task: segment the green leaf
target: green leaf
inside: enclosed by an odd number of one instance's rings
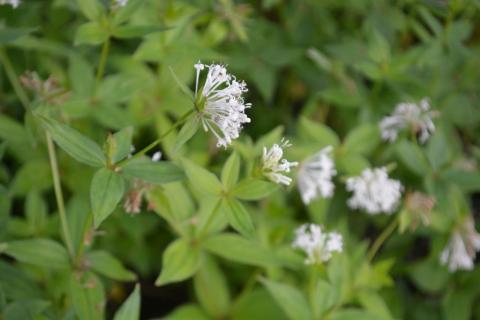
[[[88,194],[77,193],[70,199],[67,205],[67,218],[69,226],[71,237],[76,254],[78,255],[80,251],[84,248],[84,242],[86,233],[90,231],[93,226],[93,216],[90,207]]]
[[[155,283],[158,286],[164,285],[170,283],[182,281],[192,276],[198,270],[200,259],[200,253],[198,248],[193,247],[184,239],[178,239],[170,244],[165,251],[163,255],[162,270]]]
[[[145,1],[146,0],[129,0],[126,4],[126,5],[121,7],[115,12],[114,19],[115,24],[118,25],[128,20],[138,9]]]
[[[240,182],[233,190],[232,195],[240,199],[245,200],[259,200],[264,198],[268,196],[275,191],[278,190],[278,185],[268,181],[256,179],[249,178]]]
[[[375,315],[374,315],[367,311],[356,308],[345,308],[334,312],[331,317],[330,319],[335,320],[355,320],[359,319],[364,320],[382,320],[384,319]]]
[[[99,23],[95,22],[88,22],[81,25],[77,30],[75,37],[74,44],[79,45],[83,44],[96,45],[100,44],[104,42],[109,38],[109,34]]]
[[[200,166],[191,161],[186,159],[182,159],[182,163],[186,174],[188,179],[194,188],[200,192],[215,195],[220,195],[223,189],[222,185],[216,176],[212,173]]]
[[[171,162],[165,161],[160,161],[156,162],[148,158],[143,158],[141,159],[137,159],[128,162],[122,169],[125,175],[136,178],[139,178],[147,182],[154,184],[161,184],[168,183],[181,180],[185,177],[184,173],[181,168],[180,168]]]
[[[131,153],[133,132],[133,127],[127,127],[123,129],[110,136],[107,142],[107,148],[109,157],[114,164],[124,159]]]
[[[255,227],[249,213],[242,204],[241,202],[235,199],[226,199],[223,204],[224,208],[224,212],[226,212],[228,221],[231,226],[240,233],[248,238],[252,238],[255,233]]]
[[[113,36],[117,38],[126,39],[140,37],[153,33],[162,32],[171,29],[170,27],[164,27],[151,25],[137,26],[121,26],[113,30]]]
[[[319,147],[331,146],[336,147],[340,144],[340,140],[336,134],[332,129],[321,123],[314,122],[304,117],[301,117],[299,123],[299,133],[303,138],[311,140],[317,142],[319,145]]]
[[[8,305],[3,312],[3,316],[2,319],[9,320],[28,320],[47,319],[42,316],[42,314],[48,307],[51,303],[49,301],[34,299],[30,299],[28,300],[23,300],[15,301]]]
[[[430,172],[430,168],[427,160],[421,148],[417,145],[413,143],[404,140],[400,142],[397,146],[396,152],[398,156],[407,168],[414,173],[420,176],[425,176],[426,173]]]
[[[204,308],[213,318],[218,319],[225,318],[229,311],[230,305],[230,294],[225,276],[222,271],[212,257],[204,260],[198,271],[194,277],[194,288],[198,300]]]
[[[10,188],[10,192],[14,195],[25,195],[32,191],[41,192],[49,189],[52,185],[52,181],[50,167],[48,161],[38,160],[34,160],[28,162],[24,165],[17,171]]]
[[[441,177],[451,183],[455,184],[461,188],[465,192],[473,192],[480,191],[480,172],[476,171],[466,171],[451,169],[453,170],[448,170],[442,173]]]
[[[140,320],[140,287],[137,283],[134,290],[116,313],[113,320]]]
[[[106,161],[106,159],[99,145],[76,130],[68,126],[49,118],[42,117],[41,119],[45,127],[51,135],[55,142],[67,153],[78,161],[94,167],[100,167],[104,165]]]
[[[377,125],[365,124],[367,125],[361,125],[355,128],[349,132],[343,144],[343,150],[347,153],[366,155],[367,156],[371,154],[379,144],[381,142],[379,129]]]
[[[194,116],[185,123],[180,130],[176,139],[175,143],[174,152],[178,151],[185,143],[189,141],[198,130],[198,129],[200,125],[200,121],[198,117]]]
[[[104,319],[104,315],[105,297],[103,285],[93,273],[89,272],[86,272],[82,274],[71,273],[69,284],[70,289],[69,292],[69,297],[78,319],[100,320]]]
[[[388,320],[393,318],[385,302],[379,294],[373,291],[362,290],[358,294],[358,298],[360,302],[365,308],[365,309],[373,314],[378,316],[382,319]]]
[[[43,230],[45,226],[47,218],[48,212],[46,203],[38,192],[33,191],[28,194],[26,201],[26,208],[25,212],[27,220],[32,230],[37,233]]]
[[[103,12],[103,8],[101,4],[98,0],[76,0],[77,4],[82,12],[88,19],[92,20],[96,20],[98,21],[101,16]]]
[[[221,180],[226,190],[230,190],[238,181],[238,179],[240,168],[240,158],[236,152],[233,152],[227,160],[224,166],[223,167],[221,175]]]
[[[285,284],[272,281],[266,279],[262,279],[261,281],[273,297],[277,303],[283,310],[285,312],[289,319],[296,320],[305,320],[312,319],[311,313],[306,299],[299,290],[295,288]]]
[[[203,311],[201,307],[195,304],[186,304],[177,308],[171,313],[166,316],[165,320],[193,320],[191,319],[200,320],[210,320],[211,318]]]
[[[176,83],[182,92],[188,97],[189,97],[191,101],[194,101],[194,94],[190,88],[183,82],[179,79],[174,71],[170,66],[169,68],[170,72]]]
[[[2,26],[1,28],[0,26],[0,44],[4,44],[12,42],[19,38],[29,35],[31,33],[37,29],[31,28],[6,28]]]
[[[110,253],[106,251],[97,250],[92,252],[88,253],[88,260],[90,265],[93,270],[103,275],[115,280],[122,281],[132,281],[137,278],[135,274],[124,267],[121,262]]]
[[[204,241],[203,246],[205,249],[217,255],[226,259],[245,264],[264,267],[274,266],[278,266],[278,261],[270,249],[265,248],[260,244],[237,235],[229,233],[224,233],[222,234],[214,235]]]
[[[360,107],[363,103],[362,98],[356,91],[352,90],[348,90],[347,88],[340,86],[337,86],[324,89],[319,92],[320,97],[327,102],[337,107],[347,109],[355,109]]]
[[[93,214],[95,227],[97,228],[113,211],[122,198],[125,191],[125,181],[120,175],[106,168],[102,168],[96,172],[92,180],[90,191],[90,198]]]
[[[338,171],[343,173],[347,175],[359,175],[362,171],[370,166],[369,162],[364,156],[357,154],[341,154],[336,157],[336,164],[338,168]]]
[[[66,269],[70,267],[68,254],[65,248],[54,240],[38,238],[36,239],[22,240],[14,241],[6,243],[6,248],[3,252],[21,262],[51,269]]]

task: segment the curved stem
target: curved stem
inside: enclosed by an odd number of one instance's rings
[[[397,217],[395,217],[390,223],[382,232],[377,238],[368,252],[367,257],[368,261],[371,262],[382,245],[384,243],[397,227],[399,221]]]
[[[149,151],[158,145],[161,141],[178,127],[185,122],[188,118],[194,111],[194,109],[190,110],[177,120],[165,133],[161,134],[159,138],[151,143],[131,157],[123,160],[118,163],[117,166],[123,166],[129,162],[140,157],[144,155]]]
[[[66,216],[66,212],[61,187],[57,160],[56,156],[55,149],[52,138],[48,132],[46,132],[46,138],[52,174],[55,194],[56,199],[62,227],[64,238],[70,257],[74,258],[74,251],[72,242],[69,230]]]

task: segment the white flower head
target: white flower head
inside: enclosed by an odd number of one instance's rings
[[[291,146],[288,140],[282,139],[280,144],[274,144],[269,150],[265,147],[263,148],[262,161],[262,173],[270,180],[274,182],[279,184],[283,184],[288,186],[293,179],[283,174],[284,173],[288,173],[292,167],[298,166],[298,162],[290,162],[283,158],[283,149]]]
[[[293,248],[301,249],[306,253],[307,257],[305,261],[306,264],[315,264],[328,261],[331,257],[333,252],[342,252],[343,248],[343,238],[338,232],[325,232],[320,225],[312,224],[305,224],[296,229],[295,234],[295,238],[292,244]]]
[[[10,5],[14,8],[16,8],[21,4],[21,0],[0,0],[0,5]]]
[[[329,198],[333,196],[334,190],[334,186],[332,179],[336,174],[335,164],[331,156],[332,147],[330,146],[324,148],[303,162],[301,164],[297,175],[298,183],[298,187],[303,201],[306,205],[318,197]]]
[[[362,209],[371,215],[375,215],[383,212],[389,214],[393,213],[397,208],[403,189],[403,187],[399,181],[391,179],[389,179],[387,171],[385,167],[371,169],[368,168],[363,171],[360,176],[348,178],[346,182],[346,189],[354,193],[348,201],[348,205],[353,209]]]
[[[162,152],[158,151],[159,152],[155,152],[152,156],[152,160],[153,162],[157,162],[161,160],[162,154]]]
[[[211,131],[217,139],[217,147],[222,146],[226,148],[234,139],[238,138],[244,123],[248,123],[252,120],[245,114],[245,110],[251,107],[251,103],[245,103],[242,96],[248,90],[244,81],[240,81],[228,73],[225,67],[217,64],[206,65],[199,62],[193,66],[196,70],[195,99],[196,106],[201,114],[201,121],[205,131]],[[203,87],[199,90],[200,72],[206,68],[208,71]]]
[[[123,7],[127,5],[128,1],[129,0],[115,0],[115,5],[119,7]]]
[[[448,244],[442,252],[440,256],[440,261],[443,265],[447,265],[450,272],[453,272],[457,270],[472,270],[474,267],[474,260],[477,252],[480,251],[480,234],[475,230],[473,218],[467,218],[462,226],[453,232]]]
[[[397,105],[393,114],[382,119],[380,123],[380,127],[382,139],[386,141],[392,142],[396,140],[400,131],[404,130],[405,128],[409,128],[419,135],[419,139],[421,143],[425,143],[435,130],[435,126],[432,119],[437,115],[437,112],[430,110],[429,100],[425,98],[420,101],[420,104],[412,103],[401,103]]]

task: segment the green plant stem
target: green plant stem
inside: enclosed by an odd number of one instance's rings
[[[0,60],[5,69],[5,71],[9,80],[10,81],[15,92],[20,101],[27,111],[29,107],[29,100],[27,95],[23,89],[18,79],[17,75],[9,58],[4,49],[0,49]]]
[[[100,59],[98,67],[96,76],[96,80],[95,91],[97,91],[99,87],[101,81],[103,77],[105,71],[106,63],[110,47],[110,38],[107,38],[103,44],[102,47]]]
[[[367,258],[369,262],[371,262],[382,245],[388,238],[393,232],[396,228],[399,222],[399,220],[396,216],[390,223],[382,232],[377,238],[370,249],[367,254]]]
[[[73,258],[74,254],[73,246],[69,230],[67,221],[65,208],[61,186],[57,160],[56,155],[54,144],[50,134],[46,131],[46,138],[52,174],[55,194],[56,199],[62,227],[64,238],[70,257]]]
[[[179,118],[165,133],[161,134],[159,138],[151,143],[131,157],[123,160],[116,165],[120,167],[126,165],[127,163],[144,155],[149,151],[158,145],[161,141],[178,127],[185,122],[188,118],[195,110],[191,109]]]

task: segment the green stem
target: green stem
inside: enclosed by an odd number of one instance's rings
[[[144,155],[149,151],[158,145],[161,141],[178,127],[185,122],[188,118],[188,117],[196,110],[192,109],[187,112],[181,117],[164,133],[160,135],[158,139],[154,141],[141,150],[131,157],[123,160],[116,165],[120,167],[126,165],[127,163]]]
[[[371,262],[382,245],[388,238],[393,232],[396,228],[399,222],[399,221],[396,216],[390,223],[382,232],[374,242],[372,246],[368,252],[367,257],[368,261]]]
[[[27,111],[29,107],[29,100],[27,95],[23,89],[19,81],[15,71],[11,62],[8,56],[4,50],[0,48],[0,60],[5,69],[5,71],[17,96],[22,104]]]
[[[97,91],[104,74],[108,55],[110,47],[110,38],[107,38],[102,47],[100,59],[97,71],[96,78],[96,82],[95,91]]]
[[[62,227],[64,238],[70,257],[73,258],[74,254],[73,246],[68,226],[65,207],[63,197],[60,181],[58,166],[54,144],[50,134],[46,131],[46,138],[52,174],[55,194],[56,199]]]

